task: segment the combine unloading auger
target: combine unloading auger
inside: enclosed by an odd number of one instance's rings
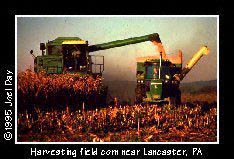
[[[110,49],[111,48],[120,47],[128,45],[135,44],[148,41],[152,41],[152,42],[154,41],[158,43],[162,43],[161,42],[159,35],[160,34],[155,33],[153,34],[151,34],[143,36],[130,38],[122,40],[118,40],[110,42],[100,44],[92,45],[88,47],[88,51],[91,52],[102,50]]]

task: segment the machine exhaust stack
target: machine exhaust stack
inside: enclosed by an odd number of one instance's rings
[[[195,53],[188,63],[187,64],[182,70],[180,74],[175,74],[174,77],[177,81],[182,81],[183,79],[192,68],[200,59],[203,55],[208,55],[209,51],[210,50],[206,47],[208,46],[202,46],[204,47],[201,47],[199,51]]]
[[[30,53],[32,56],[34,60],[36,57],[33,53],[33,50],[31,50]]]
[[[161,73],[162,61],[162,52],[160,52],[160,59],[159,72],[159,79],[161,79]]]

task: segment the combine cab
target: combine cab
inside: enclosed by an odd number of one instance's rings
[[[42,50],[42,55],[34,58],[34,71],[37,72],[43,70],[48,74],[59,74],[67,72],[85,74],[101,75],[104,70],[104,57],[102,56],[94,56],[88,55],[87,46],[88,48],[88,42],[80,39],[81,38],[75,37],[58,37],[56,39],[45,44],[43,43],[40,44],[40,50]],[[99,62],[102,62],[100,63],[95,63],[92,61],[96,61],[97,58],[99,58]],[[99,69],[95,69],[98,65]],[[33,52],[32,50],[31,53]]]

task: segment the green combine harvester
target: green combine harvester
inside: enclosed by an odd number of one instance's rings
[[[149,41],[156,41],[160,40],[158,34],[151,34],[149,35],[133,38],[123,40],[119,40],[111,42],[89,46],[87,41],[85,41],[77,37],[59,37],[52,41],[48,41],[47,43],[40,43],[40,49],[43,55],[35,57],[32,50],[30,52],[34,58],[34,72],[38,72],[42,70],[46,71],[47,74],[60,74],[66,72],[85,74],[89,74],[94,76],[101,75],[104,70],[104,56],[89,55],[90,52],[96,52],[94,51],[104,50],[117,47]]]
[[[127,45],[135,44],[143,42],[150,41],[155,44],[160,48],[160,57],[142,58],[137,60],[137,86],[135,91],[136,93],[136,103],[148,102],[159,102],[164,101],[168,98],[172,99],[176,98],[176,103],[180,103],[180,98],[181,94],[179,88],[179,83],[194,65],[198,61],[202,55],[208,52],[207,47],[204,47],[196,54],[194,56],[186,66],[186,67],[182,69],[182,53],[181,56],[181,61],[170,61],[170,58],[166,58],[165,50],[161,47],[162,45],[159,35],[156,33],[153,34],[121,40],[99,44],[89,46],[88,41],[83,40],[77,37],[59,37],[54,40],[50,41],[46,43],[40,43],[40,50],[42,51],[42,55],[38,56],[33,55],[33,49],[30,52],[34,58],[34,72],[44,71],[48,74],[77,73],[84,75],[92,75],[95,79],[98,75],[101,76],[104,70],[104,56],[89,55],[89,53],[101,50],[104,50]]]

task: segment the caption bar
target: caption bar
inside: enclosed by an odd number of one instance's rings
[[[158,156],[185,157],[191,157],[189,156],[202,157],[203,155],[203,149],[199,147],[195,147],[187,149],[171,148],[173,149],[151,149],[147,148],[135,149],[121,149],[123,150],[115,149],[109,149],[91,148],[87,148],[71,149],[67,148],[57,149],[42,149],[34,147],[34,148],[31,147],[27,153],[27,157],[51,157],[56,156],[63,157],[67,156],[75,158],[79,156],[146,156]]]

